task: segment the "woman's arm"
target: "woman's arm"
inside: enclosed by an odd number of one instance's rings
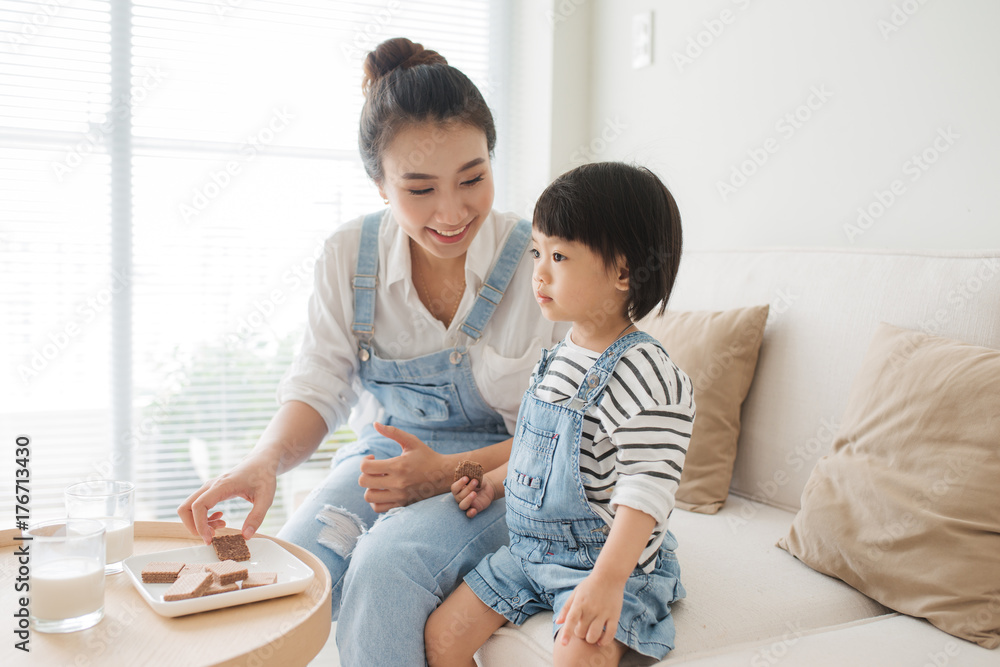
[[[365,499],[378,512],[384,512],[394,507],[405,506],[426,498],[449,492],[454,481],[454,471],[460,461],[466,459],[478,462],[487,470],[492,470],[506,463],[510,455],[513,438],[480,449],[454,454],[441,454],[433,450],[415,436],[392,426],[375,424],[376,430],[382,435],[396,441],[402,448],[402,454],[393,458],[377,460],[372,456],[362,462],[359,484],[366,488]]]
[[[308,322],[300,351],[277,388],[278,401],[281,405],[249,454],[233,469],[206,483],[179,506],[178,513],[188,530],[209,542],[215,529],[225,525],[221,512],[207,514],[214,505],[228,498],[242,497],[255,504],[243,525],[243,536],[248,538],[258,529],[273,501],[277,476],[304,461],[317,449],[329,430],[344,422],[358,398],[351,385],[358,368],[357,344],[351,331],[353,308],[351,276],[355,268],[362,221],[361,217],[341,228],[325,241],[314,269],[313,290],[307,310]]]
[[[270,462],[274,469],[276,476],[290,470],[306,460],[314,453],[328,433],[326,422],[316,410],[304,402],[292,400],[282,405],[269,423],[256,445],[247,458],[256,458]]]
[[[254,448],[235,468],[206,483],[182,503],[178,509],[178,515],[191,533],[202,537],[206,544],[210,543],[215,529],[226,525],[219,511],[209,517],[209,511],[219,503],[230,498],[241,497],[254,504],[245,521],[241,532],[248,540],[260,526],[274,499],[277,475],[287,471],[309,458],[322,442],[327,433],[326,422],[315,409],[300,401],[289,401],[281,406],[270,422]]]

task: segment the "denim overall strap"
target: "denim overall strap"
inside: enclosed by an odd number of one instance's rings
[[[541,357],[537,365],[534,373],[531,377],[529,383],[529,387],[526,395],[531,394],[533,395],[537,386],[543,379],[551,362],[556,356],[564,341],[561,341],[550,350],[543,348],[541,351]]]
[[[378,232],[384,212],[378,211],[367,215],[363,222],[356,272],[352,279],[354,302],[354,319],[352,329],[364,350],[369,347],[374,334],[375,293],[377,285],[378,265]]]
[[[522,218],[514,227],[508,236],[501,254],[494,265],[491,272],[480,289],[475,303],[469,314],[460,326],[461,331],[476,341],[480,338],[487,323],[502,299],[512,277],[518,267],[531,239],[531,223]]]
[[[356,311],[352,328],[359,341],[359,380],[364,389],[378,400],[384,411],[383,422],[413,434],[440,453],[454,453],[491,445],[506,437],[506,427],[502,416],[483,399],[476,384],[470,359],[464,348],[440,350],[414,358],[400,359],[384,358],[377,353],[373,341],[378,261],[378,229],[383,213],[376,213],[365,217],[358,253],[357,271],[352,281]],[[365,429],[360,435],[357,447],[380,446],[390,455],[399,446],[378,436],[372,429]],[[512,250],[509,241],[496,265],[505,265],[505,258],[515,257],[515,265],[523,258],[523,249]],[[490,308],[481,324],[485,327],[496,308]],[[358,447],[343,448],[348,455]],[[510,279],[508,274],[502,284],[505,289]],[[495,287],[499,281],[490,281]]]
[[[584,378],[577,393],[567,406],[571,410],[587,410],[598,401],[612,375],[614,369],[620,359],[629,348],[642,343],[652,343],[662,348],[661,344],[653,336],[641,331],[636,331],[618,339],[608,347],[605,351],[595,362]]]

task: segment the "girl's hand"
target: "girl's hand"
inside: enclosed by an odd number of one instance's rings
[[[402,507],[447,491],[449,478],[444,471],[447,467],[447,458],[433,450],[415,436],[392,426],[374,423],[375,430],[380,434],[397,442],[402,447],[402,454],[393,458],[377,460],[371,454],[361,462],[359,485],[365,488],[364,498],[377,513],[385,512],[395,507]]]
[[[502,495],[497,488],[497,484],[489,474],[483,476],[482,487],[478,485],[477,480],[471,480],[467,477],[463,477],[452,484],[451,491],[459,505],[459,509],[465,510],[468,517],[472,518],[487,508],[493,500]]]
[[[240,497],[254,504],[243,525],[242,532],[244,539],[250,539],[260,526],[273,501],[276,487],[276,466],[271,465],[264,459],[248,458],[227,473],[207,482],[180,505],[177,512],[187,529],[194,535],[200,536],[206,544],[210,544],[215,530],[226,525],[221,512],[215,512],[209,515],[209,511],[219,503],[230,498]]]
[[[556,622],[564,624],[560,633],[562,644],[567,645],[571,636],[579,637],[589,643],[604,646],[611,644],[614,640],[623,603],[625,582],[616,578],[604,577],[593,570],[573,591],[557,617]]]

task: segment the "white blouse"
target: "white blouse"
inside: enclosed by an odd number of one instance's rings
[[[356,431],[384,415],[380,403],[359,384],[358,344],[351,330],[354,309],[351,283],[356,267],[363,215],[337,229],[325,242],[324,250],[315,267],[315,287],[308,306],[308,325],[299,353],[277,388],[278,403],[296,400],[308,404],[322,416],[331,432],[346,422]],[[402,231],[387,208],[379,230],[379,260],[373,343],[377,355],[389,359],[410,359],[473,342],[458,328],[473,306],[477,294],[519,216],[491,211],[470,246],[466,258],[466,289],[454,318],[447,330],[423,305],[412,280],[409,237]],[[532,258],[527,251],[482,337],[468,349],[473,375],[484,401],[502,416],[512,435],[519,405],[541,351],[564,338],[570,323],[553,323],[542,317],[531,286]]]

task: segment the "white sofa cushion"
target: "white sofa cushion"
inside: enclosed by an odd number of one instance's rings
[[[677,631],[677,644],[664,664],[733,646],[807,632],[830,626],[892,613],[886,608],[836,579],[818,574],[774,545],[779,537],[786,535],[793,518],[793,513],[731,495],[722,510],[715,516],[675,510],[669,523],[680,544],[677,554],[681,565],[681,576],[689,596],[675,605],[673,610]],[[552,619],[549,613],[535,615],[519,628],[509,624],[496,633],[479,652],[480,665],[497,667],[515,664],[521,667],[552,665]],[[630,664],[639,664],[633,655]]]
[[[960,253],[865,251],[830,249],[761,250],[685,252],[669,307],[678,310],[721,310],[766,303],[772,305],[753,383],[743,407],[741,432],[732,486],[733,491],[785,509],[798,510],[803,489],[815,462],[829,451],[852,384],[877,325],[882,322],[995,348],[1000,347],[1000,251]]]
[[[892,614],[801,634],[785,636],[739,647],[729,647],[710,654],[673,661],[669,656],[663,665],[682,664],[686,667],[775,667],[779,665],[791,667],[883,667],[901,665],[916,667],[996,667],[998,659],[996,652],[946,634],[922,620],[903,615]]]

